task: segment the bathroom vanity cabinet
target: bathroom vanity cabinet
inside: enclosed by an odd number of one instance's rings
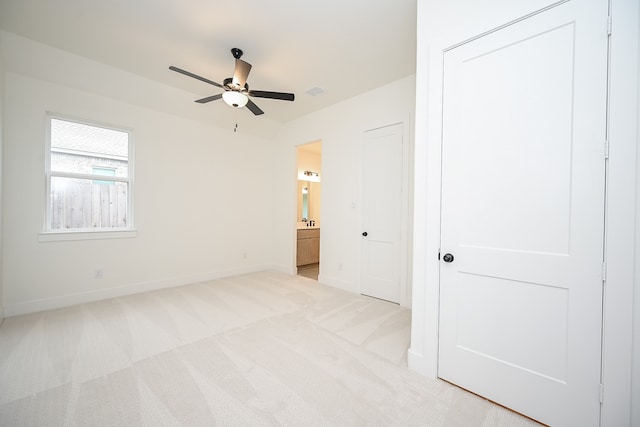
[[[319,262],[320,228],[303,228],[297,230],[297,260],[296,265],[300,266]]]

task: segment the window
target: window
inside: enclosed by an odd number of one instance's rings
[[[132,151],[132,143],[129,131],[80,122],[53,116],[48,116],[49,130],[48,134],[46,171],[47,183],[46,219],[45,232],[90,231],[123,231],[132,229],[132,166],[130,159]]]
[[[105,167],[99,167],[95,166],[91,169],[93,169],[93,173],[94,175],[98,175],[115,176],[116,174],[116,170],[115,168]],[[93,180],[93,184],[114,185],[114,181],[97,180]]]

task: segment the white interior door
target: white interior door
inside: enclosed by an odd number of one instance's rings
[[[607,2],[603,0],[571,0],[445,52],[443,111],[441,252],[454,257],[440,260],[439,376],[447,380],[547,424],[555,426],[595,426],[599,425],[604,223],[607,35],[606,30]]]
[[[367,295],[397,303],[400,299],[400,257],[402,197],[402,188],[403,124],[397,124],[365,132],[362,153],[362,191],[363,195],[362,210],[362,276],[361,293]]]

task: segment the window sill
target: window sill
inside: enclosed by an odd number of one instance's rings
[[[130,238],[135,238],[137,234],[137,230],[126,230],[110,231],[100,230],[98,231],[66,231],[62,232],[52,231],[39,233],[38,238],[38,242],[68,241],[87,240],[115,239]]]

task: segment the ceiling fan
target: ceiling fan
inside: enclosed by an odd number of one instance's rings
[[[229,105],[236,108],[240,108],[246,105],[249,110],[255,115],[260,115],[265,113],[248,97],[275,99],[289,101],[294,101],[295,95],[291,93],[276,92],[268,91],[250,90],[246,81],[252,66],[248,63],[240,59],[244,52],[238,48],[232,48],[231,52],[235,60],[235,68],[233,77],[224,79],[223,85],[174,66],[170,66],[169,69],[212,85],[224,89],[223,93],[210,96],[194,101],[203,104],[222,98]]]

